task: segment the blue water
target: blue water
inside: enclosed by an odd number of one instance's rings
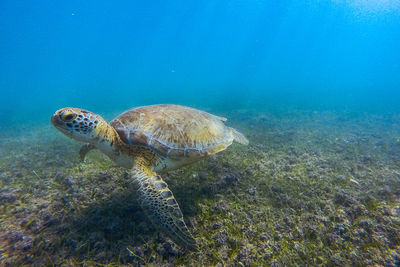
[[[161,103],[176,103],[214,110],[231,110],[251,108],[286,110],[291,109],[341,110],[382,112],[399,110],[400,90],[400,3],[396,1],[360,1],[119,1],[15,1],[1,0],[0,5],[0,123],[19,123],[27,119],[47,122],[49,117],[56,109],[66,106],[82,107],[99,113],[119,111],[138,105]]]

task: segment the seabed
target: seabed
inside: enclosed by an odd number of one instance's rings
[[[78,155],[80,144],[67,138],[48,125],[30,126],[1,130],[0,143],[0,265],[71,266],[290,266],[298,265],[329,266],[394,266],[400,264],[400,115],[390,114],[385,116],[328,112],[289,112],[282,114],[239,111],[235,113],[219,114],[229,118],[227,124],[243,132],[250,141],[249,146],[233,145],[225,151],[193,165],[163,175],[180,205],[189,228],[199,243],[200,252],[186,252],[154,228],[139,207],[126,170],[115,166],[107,157],[96,151],[90,152],[85,162],[81,162]]]

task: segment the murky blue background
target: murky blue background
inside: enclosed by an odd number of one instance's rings
[[[394,1],[201,1],[15,1],[1,0],[0,5],[0,125],[20,123],[27,120],[47,123],[50,116],[56,109],[66,106],[82,107],[99,113],[122,111],[133,106],[160,103],[178,103],[206,109],[210,111],[241,109],[260,109],[283,110],[297,109],[318,110],[344,110],[362,112],[397,112],[400,108],[400,1]]]

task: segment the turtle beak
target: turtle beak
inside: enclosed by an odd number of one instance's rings
[[[73,134],[71,130],[67,129],[64,122],[60,119],[60,117],[58,113],[57,113],[53,115],[50,120],[54,127],[59,131],[65,135],[71,138]]]
[[[57,111],[51,118],[50,120],[54,127],[58,130],[64,133],[65,134],[70,134],[69,130],[68,132],[65,126],[65,122],[64,122],[61,120],[59,111]]]
[[[52,115],[50,120],[51,122],[55,127],[63,125],[62,124],[62,122],[61,122],[59,117],[57,113],[56,112],[53,116]]]

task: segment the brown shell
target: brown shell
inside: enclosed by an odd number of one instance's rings
[[[231,128],[224,125],[225,118],[219,117],[206,112],[183,106],[177,105],[153,105],[134,108],[125,112],[110,122],[125,143],[132,145],[139,145],[146,146],[165,156],[174,157],[195,157],[213,154],[224,149],[232,143],[234,137]]]

